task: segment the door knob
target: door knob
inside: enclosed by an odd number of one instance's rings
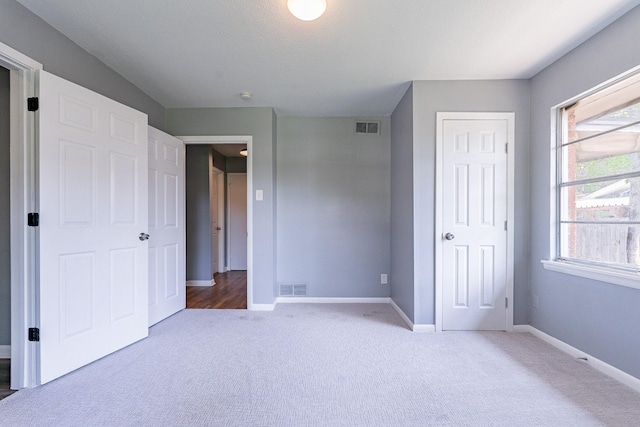
[[[445,239],[448,240],[453,240],[455,238],[454,234],[450,233],[446,233],[444,236]]]
[[[150,235],[146,233],[140,233],[139,235],[139,239],[140,241],[144,241],[149,239]]]

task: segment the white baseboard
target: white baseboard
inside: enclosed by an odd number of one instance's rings
[[[413,323],[400,307],[397,305],[393,299],[390,299],[390,304],[392,307],[406,324],[409,328],[409,329],[413,331],[414,324]]]
[[[10,359],[11,357],[11,346],[9,345],[0,345],[0,359]]]
[[[436,332],[436,328],[434,324],[414,324],[413,328],[413,332],[420,333],[434,333]]]
[[[574,347],[535,328],[529,325],[518,325],[514,327],[514,332],[528,332],[553,346],[575,358],[587,359],[584,361],[595,369],[625,385],[639,392],[640,392],[640,379],[633,376]]]
[[[250,304],[248,308],[248,310],[253,311],[274,311],[276,306],[277,306],[277,302],[272,303],[274,304]]]
[[[257,311],[272,311],[276,308],[278,304],[296,304],[300,303],[315,304],[390,304],[412,331],[417,332],[435,332],[435,325],[425,324],[413,324],[403,311],[397,305],[391,298],[387,297],[278,297],[273,304],[251,304],[248,310]]]
[[[188,281],[186,282],[186,286],[190,286],[209,287],[216,285],[213,279],[211,280],[204,280]]]
[[[329,303],[334,304],[343,303],[366,304],[377,303],[386,304],[390,302],[390,298],[386,297],[373,297],[369,298],[349,297],[339,297],[335,298],[331,297],[278,297],[275,303],[301,303],[320,304]]]
[[[337,298],[329,297],[277,297],[273,304],[250,304],[248,309],[252,311],[272,311],[276,308],[278,304],[296,304],[300,303],[317,304],[327,304],[331,303],[335,304],[344,303],[366,304],[377,303],[386,304],[390,302],[390,298],[386,297],[360,298],[341,297]]]
[[[390,298],[389,302],[392,307],[398,314],[407,325],[411,331],[421,333],[430,333],[435,332],[435,325],[425,324],[414,324],[399,306]]]

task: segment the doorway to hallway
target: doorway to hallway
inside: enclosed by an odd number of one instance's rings
[[[200,212],[187,224],[187,283],[186,308],[235,309],[251,308],[251,207],[251,155],[251,137],[198,137],[180,136],[187,144],[187,215]],[[208,212],[198,210],[198,206],[209,205]],[[241,186],[238,178],[244,178]]]
[[[215,285],[211,287],[199,287],[191,286],[187,288],[187,309],[247,309],[247,271],[240,271],[228,271],[224,273],[217,273],[214,275]]]

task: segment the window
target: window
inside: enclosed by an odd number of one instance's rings
[[[557,183],[556,187],[557,207],[557,248],[556,259],[621,272],[636,272],[640,270],[640,74],[636,74],[586,96],[571,104],[559,109],[559,128],[556,152],[557,158]]]

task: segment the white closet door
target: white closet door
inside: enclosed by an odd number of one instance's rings
[[[45,383],[148,336],[148,242],[139,238],[141,233],[147,233],[147,115],[41,70],[38,75],[40,107],[39,114],[39,256],[40,384]]]
[[[149,322],[150,326],[170,316],[186,307],[185,240],[185,142],[149,126],[148,144],[149,172],[149,296]]]
[[[508,121],[504,119],[443,120],[443,173],[442,222],[443,226],[442,247],[443,330],[506,330],[507,315],[506,296],[508,282],[507,273],[507,163]]]

